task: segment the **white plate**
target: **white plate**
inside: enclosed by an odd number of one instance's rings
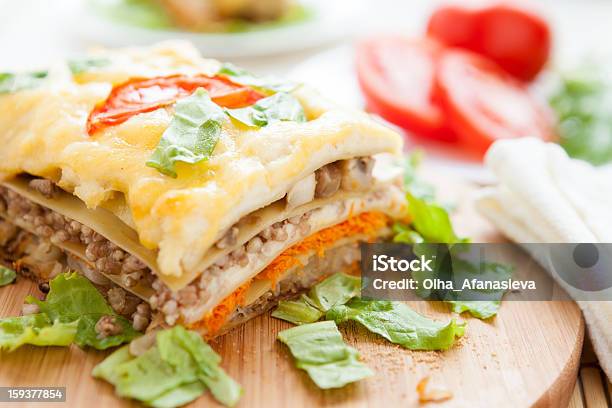
[[[252,57],[285,53],[320,46],[353,34],[359,26],[355,23],[367,10],[365,0],[301,0],[313,15],[302,22],[245,32],[233,33],[196,33],[174,30],[150,29],[119,23],[98,14],[91,7],[83,6],[76,26],[82,38],[94,43],[109,46],[146,45],[154,42],[179,38],[191,41],[207,56],[223,58]]]

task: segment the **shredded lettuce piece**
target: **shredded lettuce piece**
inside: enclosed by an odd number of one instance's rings
[[[318,307],[322,312],[326,312],[333,307],[339,304],[344,304],[351,299],[360,294],[361,284],[361,278],[340,273],[336,273],[313,287],[309,293],[309,297],[312,301],[314,305]]]
[[[319,320],[324,314],[323,312],[313,305],[311,300],[306,295],[302,295],[300,299],[296,300],[280,301],[277,308],[273,311],[272,316],[273,317],[287,321],[297,325],[309,323],[313,323]]]
[[[339,324],[351,320],[359,322],[369,330],[382,336],[394,343],[399,344],[407,348],[418,350],[443,350],[449,348],[454,342],[456,337],[461,337],[465,329],[465,324],[458,324],[453,320],[446,324],[432,320],[415,312],[405,304],[400,302],[363,300],[357,297],[360,293],[361,283],[360,278],[338,273],[326,279],[312,288],[308,296],[304,295],[298,300],[292,301],[280,302],[278,308],[273,312],[272,316],[300,325],[315,322],[325,315],[325,320],[332,320]]]
[[[276,122],[282,121],[305,122],[306,116],[303,108],[299,101],[289,93],[280,92],[258,101],[254,104],[245,108],[233,109],[225,109],[226,113],[232,118],[245,125],[251,127],[263,127]]]
[[[433,243],[445,243],[450,244],[467,241],[466,239],[458,238],[453,229],[447,209],[435,203],[435,192],[434,187],[418,178],[417,170],[421,163],[424,155],[422,151],[416,150],[409,155],[404,162],[404,178],[403,183],[410,214],[413,221],[410,226],[398,222],[393,226],[395,234],[394,242],[411,244],[424,242]]]
[[[222,128],[222,124],[226,119],[223,109],[212,101],[207,91],[199,87],[193,94],[177,101],[175,105],[175,113],[169,126],[164,132],[159,143],[150,159],[146,162],[147,166],[155,168],[163,174],[176,178],[176,163],[181,162],[193,164],[208,160],[212,154],[218,142]]]
[[[1,266],[0,267],[0,287],[10,284],[14,282],[16,278],[16,273],[14,270]]]
[[[349,383],[358,381],[374,374],[365,364],[358,361],[359,355],[357,350],[345,344],[339,331],[334,321],[324,321],[299,326],[279,332],[278,339],[288,346],[296,361],[296,366],[300,369],[304,369],[319,388],[325,389],[342,387]]]
[[[244,69],[236,66],[230,63],[223,63],[216,75],[226,76],[233,82],[242,85],[249,86],[265,94],[270,95],[279,92],[283,92],[288,93],[294,90],[298,85],[298,84],[274,77],[262,77],[256,76]]]
[[[584,160],[596,165],[602,165],[612,161],[612,84],[606,74],[597,63],[590,61],[574,69],[560,73],[558,87],[550,97],[549,102],[557,117],[557,133],[559,137],[559,143],[566,151],[572,157]]]
[[[424,239],[418,232],[414,231],[411,227],[406,225],[399,222],[395,222],[393,226],[393,230],[394,234],[393,242],[398,243],[412,244],[416,244],[423,243]]]
[[[93,313],[82,316],[78,321],[78,329],[74,342],[81,347],[89,346],[99,350],[103,350],[123,344],[141,335],[142,334],[135,330],[130,322],[125,318],[116,314],[112,314],[117,324],[121,325],[122,329],[121,333],[116,335],[102,338],[98,334],[95,329],[96,323],[105,315]]]
[[[448,213],[445,208],[441,207],[436,204],[427,202],[426,200],[418,198],[410,193],[406,193],[406,198],[408,202],[409,211],[411,215],[414,229],[419,235],[423,237],[424,241],[430,243],[444,243],[451,244],[462,241],[455,233]]]
[[[403,163],[403,170],[404,178],[403,182],[405,191],[409,192],[414,196],[420,199],[428,201],[433,201],[435,198],[435,192],[434,187],[430,184],[425,182],[418,177],[417,170],[421,163],[424,157],[424,154],[422,150],[413,150]]]
[[[433,188],[420,180],[417,176],[416,170],[422,158],[422,153],[417,151],[410,155],[404,166],[404,186],[411,216],[413,221],[410,225],[395,223],[393,227],[394,235],[393,242],[413,245],[415,253],[428,255],[429,259],[435,258],[439,263],[445,256],[433,256],[432,251],[440,251],[432,243],[447,243],[446,256],[450,250],[454,254],[448,259],[452,261],[452,275],[457,276],[468,273],[476,277],[489,279],[492,270],[498,272],[499,279],[508,279],[512,267],[495,263],[483,263],[479,266],[463,261],[456,252],[461,249],[462,245],[457,249],[455,244],[465,244],[470,241],[465,238],[459,238],[454,231],[448,212],[445,208],[435,203],[435,194]],[[478,318],[485,319],[495,316],[501,304],[502,292],[494,299],[490,300],[490,293],[486,300],[471,300],[479,298],[473,293],[456,295],[468,300],[456,299],[446,299],[447,295],[439,299],[449,303],[453,311],[458,313],[467,312]],[[416,294],[424,298],[436,298],[437,294],[430,290],[425,290],[421,284]],[[421,280],[427,277],[431,278],[427,272],[413,272],[412,277],[417,280]],[[444,269],[439,265],[433,269],[438,271]]]
[[[156,344],[138,357],[131,356],[128,345],[116,351],[93,369],[92,376],[103,379],[115,386],[117,394],[122,397],[137,399],[149,406],[158,407],[176,407],[194,400],[203,394],[206,388],[210,389],[214,397],[221,403],[227,406],[234,406],[239,400],[242,394],[242,388],[222,370],[219,364],[221,359],[202,339],[198,333],[178,327],[158,332],[156,338]]]
[[[199,381],[194,381],[196,382],[181,385],[162,394],[149,402],[148,405],[155,408],[171,408],[184,405],[200,397],[206,390],[206,386]]]
[[[318,321],[329,309],[338,304],[343,304],[352,298],[360,294],[361,282],[360,278],[340,273],[337,273],[327,278],[313,287],[310,291],[308,295],[303,295],[300,299],[292,301],[280,301],[278,307],[271,316],[297,324],[312,323]]]
[[[92,375],[96,378],[103,379],[113,385],[118,379],[117,372],[115,368],[120,365],[133,359],[134,357],[130,354],[128,344],[118,349],[108,356],[100,363],[93,368]]]
[[[107,58],[103,57],[91,57],[87,58],[73,59],[68,61],[68,66],[73,75],[77,75],[91,70],[97,68],[101,68],[107,66],[111,64],[111,60]]]
[[[218,401],[227,406],[232,406],[236,404],[242,395],[242,388],[220,368],[221,357],[206,343],[202,339],[198,333],[192,331],[188,331],[179,326],[173,329],[164,331],[158,334],[157,343],[162,357],[178,366],[188,367],[187,361],[194,360],[197,370],[197,378],[207,386]],[[182,357],[178,350],[177,345],[182,349]]]
[[[77,331],[77,322],[64,323],[57,321],[52,322],[46,314],[34,314],[17,317],[4,318],[0,320],[0,350],[12,351],[23,345],[28,344],[39,346],[69,346],[73,341]]]
[[[353,299],[345,305],[339,305],[327,312],[326,318],[334,321],[339,324],[351,320],[358,322],[372,332],[379,334],[391,342],[413,350],[445,350],[449,348],[455,343],[455,339],[463,336],[465,329],[465,324],[459,324],[453,319],[448,323],[439,322],[418,314],[403,303],[390,301],[370,301],[358,299]]]
[[[46,78],[49,72],[45,71],[35,71],[33,72],[11,73],[0,73],[0,94],[12,93],[27,89],[35,88],[41,84]]]
[[[467,312],[471,314],[471,315],[480,319],[489,319],[497,314],[501,305],[501,301],[464,301],[458,300],[456,301],[447,301],[451,306],[451,310],[456,313],[460,313]]]
[[[26,297],[26,302],[37,304],[41,312],[47,316],[52,321],[57,321],[65,323],[77,322],[77,331],[73,341],[81,347],[90,346],[100,350],[116,346],[129,341],[140,335],[124,317],[117,315],[98,291],[89,280],[75,273],[60,274],[50,281],[50,290],[45,300],[41,301],[31,296]],[[104,338],[100,338],[95,330],[96,323],[104,316],[112,316],[123,329],[120,334]]]
[[[463,290],[460,292],[453,292],[454,299],[446,299],[446,303],[451,304],[451,310],[456,313],[468,312],[473,316],[482,319],[488,319],[496,315],[501,305],[501,301],[505,293],[505,290],[475,290],[471,291]],[[511,266],[492,262],[482,262],[478,265],[464,260],[459,257],[454,257],[452,261],[453,273],[453,279],[460,281],[475,279],[486,281],[505,281],[511,277],[513,269]]]

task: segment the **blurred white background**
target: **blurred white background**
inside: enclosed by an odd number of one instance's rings
[[[82,36],[81,0],[0,0],[0,70],[42,67],[52,60],[79,53],[93,45],[98,45]],[[540,8],[552,23],[555,30],[556,57],[564,59],[580,58],[586,54],[612,54],[608,43],[612,36],[612,0],[533,0],[529,2]],[[366,7],[351,25],[356,36],[386,30],[414,35],[422,34],[429,11],[444,1],[436,0],[364,0]],[[253,58],[239,62],[258,71],[281,73],[287,72],[304,59],[321,51],[321,47],[305,51],[301,51],[281,56]],[[329,4],[344,3],[348,11],[352,6],[352,0],[327,0]],[[101,38],[110,33],[96,33]],[[124,43],[129,44],[131,39],[126,38]]]

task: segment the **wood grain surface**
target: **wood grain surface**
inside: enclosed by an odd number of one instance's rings
[[[346,341],[359,350],[363,359],[375,372],[375,376],[339,390],[322,391],[317,389],[304,372],[297,370],[287,349],[276,340],[276,333],[292,325],[263,315],[210,343],[223,358],[223,366],[229,374],[241,383],[245,392],[239,407],[411,407],[419,405],[415,387],[422,378],[429,377],[431,385],[451,391],[454,398],[435,406],[448,407],[515,407],[538,406],[567,407],[574,389],[584,334],[584,325],[578,307],[572,302],[531,302],[509,301],[503,303],[499,316],[489,321],[482,321],[463,315],[458,318],[468,321],[466,334],[457,345],[445,352],[414,352],[390,344],[361,328],[350,325],[341,328]],[[90,376],[93,366],[102,360],[107,353],[90,350],[84,351],[74,346],[70,348],[46,348],[24,347],[13,353],[0,355],[0,386],[67,386],[67,400],[66,404],[46,403],[44,407],[67,406],[74,407],[139,406],[132,402],[116,399],[111,386]],[[459,232],[473,236],[475,241],[501,241],[497,233],[471,211],[468,191],[461,188],[462,194],[454,195],[461,203],[456,219]],[[18,315],[24,296],[38,290],[29,282],[22,279],[17,283],[0,289],[0,316]],[[410,305],[427,316],[447,320],[451,317],[446,305],[435,302],[414,302]],[[198,407],[214,406],[214,401],[207,394],[189,406]],[[9,407],[27,406],[40,407],[41,403],[13,404]]]

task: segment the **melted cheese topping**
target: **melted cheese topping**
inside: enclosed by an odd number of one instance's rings
[[[109,128],[92,137],[87,136],[85,124],[90,111],[107,97],[113,85],[135,77],[201,73],[212,75],[219,69],[219,62],[202,59],[194,49],[180,42],[139,49],[131,49],[105,54],[113,63],[73,78],[64,65],[52,69],[48,83],[38,88],[0,96],[0,177],[7,179],[24,172],[54,180],[64,189],[76,195],[90,208],[104,207],[133,226],[142,245],[159,253],[157,261],[161,278],[194,277],[200,272],[194,268],[222,232],[246,214],[282,198],[293,184],[327,163],[338,160],[387,152],[398,154],[401,150],[401,139],[395,132],[373,122],[367,115],[334,107],[303,87],[293,92],[304,107],[309,122],[305,123],[281,122],[256,130],[241,128],[228,121],[212,157],[208,162],[196,165],[178,164],[179,178],[170,178],[145,165],[171,120],[171,109],[161,109],[136,116],[121,125]]]

